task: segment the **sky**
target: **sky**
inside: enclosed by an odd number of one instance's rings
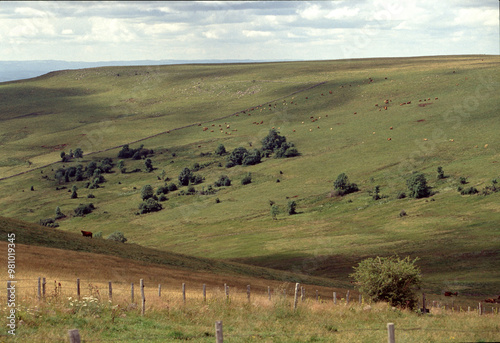
[[[286,60],[322,60],[356,58],[472,54],[499,54],[499,0],[352,0],[346,1],[207,1],[203,2],[191,1],[111,1],[68,2],[60,1],[0,1],[0,61],[27,60],[58,60],[91,62],[102,61],[159,60],[189,60],[226,59],[275,61]]]

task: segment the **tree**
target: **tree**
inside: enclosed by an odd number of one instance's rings
[[[142,200],[146,200],[153,197],[154,193],[154,191],[151,185],[147,184],[148,185],[143,186],[141,190],[141,196]]]
[[[189,184],[191,177],[191,172],[189,168],[184,168],[179,175],[178,178],[180,185],[185,186],[189,185]]]
[[[154,168],[153,167],[151,159],[149,159],[149,158],[145,160],[145,167],[147,172],[152,172]]]
[[[95,206],[91,203],[86,205],[84,204],[79,204],[79,206],[74,210],[75,214],[75,216],[79,216],[83,217],[83,216],[92,212],[95,208]]]
[[[297,205],[295,201],[289,201],[288,204],[287,211],[288,209],[288,214],[291,215],[298,213],[296,211],[296,207]]]
[[[244,157],[241,164],[245,166],[258,164],[259,163],[261,162],[261,154],[257,149],[253,149],[251,152],[247,152],[247,153]]]
[[[336,194],[341,196],[358,191],[359,190],[357,184],[353,183],[349,183],[349,181],[348,176],[344,173],[340,173],[342,174],[339,174],[335,182],[334,183],[334,187],[336,191]]]
[[[139,206],[139,213],[142,214],[154,212],[159,211],[163,208],[162,205],[152,198],[148,198],[147,200],[142,202]]]
[[[74,157],[77,158],[82,158],[83,156],[83,150],[80,148],[76,148],[74,152]]]
[[[415,289],[420,286],[421,280],[420,269],[415,264],[418,259],[412,260],[408,257],[401,259],[395,256],[393,257],[383,257],[369,258],[362,261],[354,268],[355,272],[349,276],[355,279],[356,285],[360,292],[373,301],[387,301],[393,306],[413,309],[417,304],[417,298],[415,293]]]
[[[438,176],[436,177],[439,179],[444,179],[445,177],[443,169],[440,165],[437,169]]]
[[[251,173],[247,173],[245,177],[241,180],[241,184],[244,185],[250,184],[252,181]]]
[[[276,204],[272,204],[271,207],[271,215],[273,220],[276,220],[277,219],[277,215],[280,213],[280,209],[279,208]]]
[[[60,154],[60,156],[62,160],[62,162],[66,162],[67,161],[66,157],[66,154],[63,150]]]
[[[120,243],[125,243],[127,240],[122,232],[116,231],[109,236],[108,237],[107,239],[113,241],[122,242]]]
[[[409,192],[409,196],[413,198],[421,198],[430,196],[430,187],[428,187],[426,177],[421,173],[415,173],[406,181]]]
[[[380,192],[380,186],[378,185],[374,187],[374,189],[371,194],[373,200],[377,200],[381,199]]]
[[[73,185],[71,191],[72,191],[71,198],[72,199],[74,199],[78,198],[77,191],[78,189],[76,185]]]
[[[122,174],[126,172],[125,163],[123,159],[119,161],[118,164],[118,168]]]
[[[239,147],[235,149],[234,149],[228,157],[228,160],[236,165],[242,165],[244,159],[248,153],[247,149],[243,147]]]
[[[65,218],[66,216],[67,215],[63,214],[59,206],[57,206],[55,212],[55,218],[56,220],[59,219]]]
[[[224,155],[225,153],[226,155],[226,150],[224,145],[223,144],[219,144],[215,151],[215,155],[216,154],[220,156]]]
[[[228,176],[224,175],[221,175],[218,180],[214,183],[214,186],[219,187],[225,186],[229,186],[231,185],[231,181]]]
[[[282,136],[280,136],[278,132],[275,129],[271,129],[266,137],[264,137],[262,141],[262,146],[263,144],[262,150],[268,150],[272,152],[273,152],[281,147],[286,141],[286,137]]]

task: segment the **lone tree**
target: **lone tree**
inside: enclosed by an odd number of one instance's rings
[[[431,195],[430,188],[427,184],[427,181],[425,177],[422,173],[415,173],[406,181],[410,197],[415,198],[422,198],[427,197]]]
[[[83,150],[80,148],[76,148],[74,152],[74,157],[77,158],[82,158],[83,156]]]
[[[445,177],[443,169],[440,165],[437,169],[437,174],[438,172],[437,178],[440,179],[444,179]]]
[[[336,191],[336,195],[340,195],[341,196],[358,191],[359,189],[356,183],[349,183],[349,181],[348,176],[344,173],[340,173],[342,174],[339,174],[335,182],[334,183],[334,187]]]
[[[289,215],[292,215],[297,214],[296,209],[297,204],[296,203],[295,201],[289,201],[288,203],[287,210]]]
[[[141,196],[143,200],[146,200],[154,196],[154,191],[151,185],[147,184],[148,185],[143,186],[141,190]]]
[[[145,160],[145,167],[147,172],[152,172],[154,170],[153,165],[151,159],[149,159],[149,158]]]
[[[223,144],[219,144],[215,151],[215,155],[216,154],[220,156],[224,155],[225,153],[226,155],[226,150],[224,145]]]
[[[181,172],[178,177],[179,182],[181,186],[185,186],[189,185],[190,180],[192,176],[191,172],[189,168],[184,168]]]
[[[295,147],[293,143],[286,141],[286,137],[279,135],[279,132],[274,129],[271,129],[266,137],[262,141],[262,149],[265,156],[269,156],[271,153],[275,153],[275,158],[286,158],[300,155],[298,151]]]
[[[421,281],[420,269],[415,264],[418,259],[411,260],[409,256],[403,259],[393,255],[393,257],[383,257],[369,258],[362,261],[354,268],[355,272],[349,276],[354,278],[359,291],[373,301],[387,301],[393,306],[405,308],[414,309],[417,304],[417,297],[415,291],[420,285]]]

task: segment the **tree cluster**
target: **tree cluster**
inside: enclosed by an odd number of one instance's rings
[[[118,158],[131,158],[135,160],[137,160],[148,157],[149,155],[153,155],[155,151],[148,149],[144,148],[144,146],[140,144],[140,147],[136,149],[130,148],[129,145],[124,145],[118,154]]]

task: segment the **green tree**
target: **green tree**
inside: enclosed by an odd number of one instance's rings
[[[226,149],[224,145],[223,144],[219,144],[216,149],[215,151],[215,155],[216,154],[220,156],[224,155],[225,153],[226,155]]]
[[[189,183],[191,179],[191,172],[189,168],[184,168],[179,175],[178,178],[180,185],[185,186],[189,185]]]
[[[289,201],[288,203],[287,210],[289,215],[293,215],[297,213],[296,210],[297,205],[295,201]]]
[[[248,154],[248,152],[246,148],[242,147],[237,147],[239,148],[234,149],[228,157],[228,160],[234,164],[237,165],[242,165],[244,159]]]
[[[149,159],[149,158],[145,160],[145,167],[147,172],[152,172],[154,170],[153,165],[151,159]]]
[[[422,173],[413,173],[410,178],[406,181],[410,197],[415,198],[421,198],[430,196],[430,188],[427,184],[427,181],[425,177]]]
[[[114,231],[110,236],[109,235],[107,239],[113,241],[122,242],[120,243],[125,243],[127,240],[122,232],[118,231]]]
[[[250,184],[252,182],[252,178],[251,173],[247,173],[243,179],[241,180],[241,184],[244,185]]]
[[[354,268],[355,272],[349,276],[354,278],[359,291],[372,301],[387,301],[393,306],[413,309],[417,304],[416,289],[420,286],[421,280],[421,276],[420,269],[415,264],[418,259],[411,260],[409,256],[401,260],[399,257],[377,257],[363,260]]]
[[[380,192],[380,186],[378,185],[374,187],[374,190],[373,190],[371,195],[373,200],[377,200],[381,199]]]
[[[445,177],[443,169],[440,165],[437,169],[437,174],[438,172],[437,178],[440,179],[444,179]]]
[[[218,180],[214,183],[214,186],[218,187],[227,186],[231,186],[231,181],[228,176],[224,175],[221,175]]]
[[[264,150],[268,150],[272,152],[273,152],[281,147],[286,141],[286,137],[282,136],[279,135],[279,132],[274,129],[271,129],[266,137],[263,138],[262,143],[262,149]]]
[[[122,174],[126,172],[125,163],[123,159],[119,161],[118,164],[118,168]]]
[[[163,208],[161,204],[151,197],[144,201],[139,205],[139,213],[142,214],[160,211]]]
[[[74,152],[74,157],[77,158],[82,158],[83,156],[83,150],[80,148],[76,148]]]
[[[335,182],[334,183],[334,187],[336,191],[337,195],[343,196],[344,195],[355,192],[359,190],[357,184],[353,183],[349,183],[349,181],[348,176],[344,173],[340,173],[342,174],[339,174]]]
[[[56,220],[59,219],[65,218],[66,216],[67,215],[63,214],[59,206],[57,206],[55,212],[55,218]]]
[[[280,210],[278,206],[279,205],[273,204],[271,206],[271,215],[273,220],[276,220],[277,218],[277,216],[280,212]]]
[[[153,197],[154,193],[154,191],[151,185],[147,184],[148,185],[143,186],[141,190],[141,196],[142,200],[146,200]]]
[[[64,162],[66,162],[67,158],[66,160],[66,154],[63,150],[60,154],[61,160]]]
[[[72,199],[74,199],[78,198],[77,191],[78,189],[76,185],[73,185],[71,191],[72,191],[71,198]]]

